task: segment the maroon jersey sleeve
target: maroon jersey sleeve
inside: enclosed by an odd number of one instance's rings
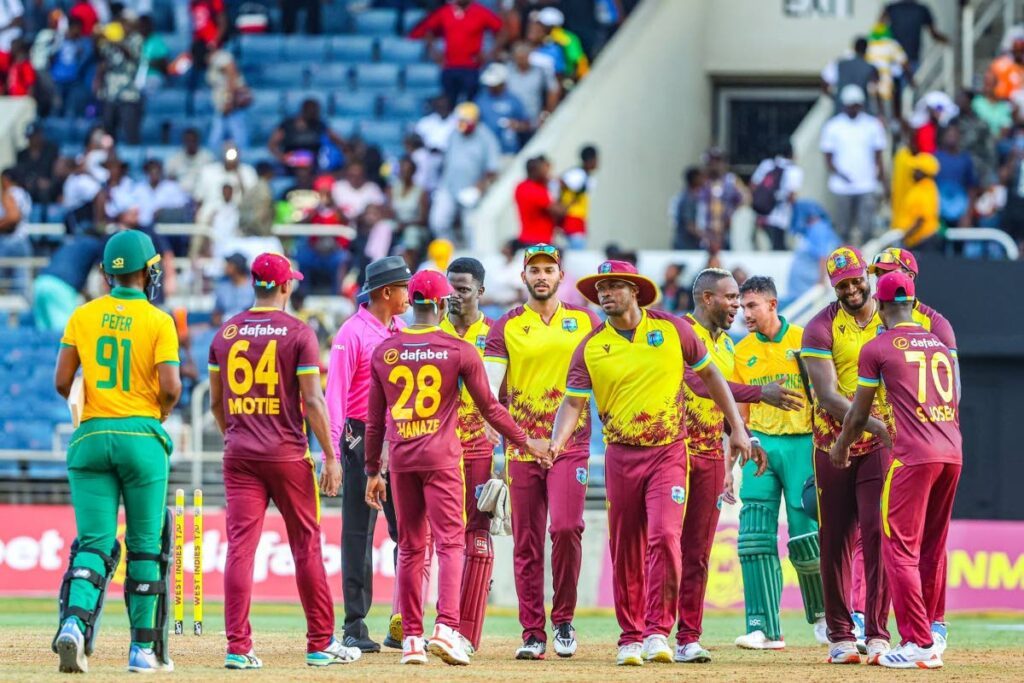
[[[737,403],[760,403],[763,393],[763,386],[748,385],[727,381],[730,392]],[[688,365],[685,369],[685,381],[696,396],[708,399],[712,398],[706,386],[697,372]]]
[[[514,311],[510,311],[502,316],[490,327],[485,345],[484,358],[489,360],[508,361],[508,353],[504,336],[505,326]]]
[[[591,377],[585,359],[585,352],[588,341],[592,335],[588,335],[580,343],[574,352],[571,360],[567,377],[566,388],[566,393],[570,395],[580,395],[591,391],[593,387]]]
[[[301,324],[296,331],[295,339],[296,371],[297,375],[319,373],[321,362],[319,344],[315,332],[307,324]]]
[[[952,327],[948,320],[940,313],[932,309],[930,313],[931,323],[931,333],[935,335],[950,351],[955,357],[957,348],[956,338]]]
[[[692,372],[689,367],[700,365],[708,355],[708,350],[694,330],[689,320],[675,316],[667,316],[676,328],[679,335],[681,349],[688,372]]]
[[[803,331],[801,345],[801,356],[806,357],[831,357],[833,344],[832,321],[833,317],[831,305],[813,317]]]
[[[460,377],[466,388],[485,420],[514,445],[518,448],[525,448],[526,434],[513,420],[506,409],[500,405],[491,393],[483,363],[475,349],[465,344],[460,344]]]
[[[858,386],[879,386],[881,377],[883,360],[881,352],[882,345],[873,340],[863,346],[858,357]]]
[[[365,427],[365,473],[369,476],[374,476],[380,473],[381,456],[386,425],[387,400],[379,374],[382,350],[378,348],[374,354],[372,360],[368,405],[368,415]]]

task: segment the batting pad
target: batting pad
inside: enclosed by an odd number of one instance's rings
[[[490,589],[494,558],[493,546],[489,532],[481,530],[471,530],[466,533],[465,561],[461,589],[460,608],[461,618],[460,633],[468,639],[475,649],[479,649],[488,596]]]
[[[782,573],[778,555],[777,514],[771,508],[757,504],[744,504],[739,516],[738,551],[743,576],[747,633],[760,630],[771,640],[782,640],[782,634],[779,613],[782,589]]]
[[[820,551],[818,531],[791,538],[788,543],[789,558],[796,570],[805,609],[805,616],[808,623],[813,623],[825,615],[822,583],[820,571]]]

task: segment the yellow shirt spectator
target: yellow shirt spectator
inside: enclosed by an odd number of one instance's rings
[[[894,210],[894,227],[908,234],[904,239],[904,245],[908,248],[914,248],[938,232],[940,223],[940,195],[934,178],[940,168],[936,158],[929,154],[919,154],[914,158],[911,166],[915,180],[899,207],[899,211]]]

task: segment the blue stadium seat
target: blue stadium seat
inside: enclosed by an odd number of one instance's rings
[[[67,480],[67,467],[66,462],[54,461],[28,461],[27,476],[30,479],[53,481]],[[25,447],[31,450],[46,450],[52,447],[49,443],[44,447],[36,447],[32,441]]]
[[[283,40],[282,36],[273,34],[255,35],[241,35],[239,41],[240,63],[244,65],[272,64],[281,61]]]
[[[145,104],[145,112],[147,116],[152,115],[168,115],[183,114],[185,111],[185,101],[183,91],[172,89],[158,89],[146,95]]]
[[[356,88],[361,89],[367,89],[393,91],[398,89],[400,77],[400,66],[393,64],[358,64],[353,69]]]
[[[382,113],[383,117],[393,119],[409,119],[422,117],[425,113],[425,104],[422,98],[415,95],[411,95],[407,93],[385,96],[382,101]]]
[[[278,115],[282,114],[283,108],[283,100],[280,91],[271,89],[252,89],[253,102],[249,109],[250,116],[269,115]]]
[[[402,29],[406,34],[426,17],[427,13],[425,10],[415,9],[411,9],[404,12]]]
[[[326,117],[330,113],[331,107],[331,102],[328,91],[323,89],[305,89],[303,90],[291,90],[284,93],[285,99],[285,107],[287,112],[297,112],[301,106],[302,102],[308,99],[316,100],[320,105],[322,115]]]
[[[349,116],[361,118],[374,118],[377,110],[377,97],[374,93],[362,92],[349,92],[347,93],[336,93],[334,99],[334,114],[340,116]]]
[[[440,67],[432,63],[426,63],[422,64],[414,64],[408,65],[405,69],[404,85],[407,90],[423,88],[434,88],[435,91],[440,89],[440,79],[441,71]]]
[[[79,119],[71,118],[49,118],[45,120],[44,129],[46,134],[51,140],[59,145],[66,143],[74,143],[81,144],[85,135],[85,127]]]
[[[21,473],[21,469],[19,463],[16,461],[4,460],[0,462],[0,478],[7,479],[15,479],[20,477]]]
[[[380,61],[385,63],[408,64],[420,63],[426,58],[425,42],[418,40],[413,40],[396,36],[382,37],[379,44]]]
[[[329,53],[330,37],[322,35],[289,35],[284,37],[283,46],[283,58],[288,61],[320,64],[327,60]]]
[[[145,157],[143,146],[117,145],[116,150],[118,158],[128,165],[129,174],[134,175],[141,171],[142,164]]]
[[[268,148],[264,145],[254,146],[245,150],[242,158],[243,162],[253,166],[261,162],[276,163],[276,160]],[[279,118],[274,124],[270,126],[267,135],[261,138],[255,138],[261,140],[266,140],[280,122]]]
[[[83,146],[81,142],[71,142],[69,143],[64,143],[59,145],[59,155],[73,159],[74,159],[83,152]]]
[[[261,144],[268,140],[271,135],[280,124],[282,120],[282,115],[263,115],[249,117],[249,126],[250,140],[256,141],[260,141]],[[255,164],[256,162],[252,157],[255,151],[267,148],[259,146],[254,146],[244,152],[244,163]],[[267,153],[269,156],[269,149]]]
[[[310,83],[312,87],[328,89],[347,89],[351,88],[352,76],[351,68],[350,64],[335,63],[319,65],[311,71],[310,79]]]
[[[376,41],[372,36],[343,35],[334,37],[329,41],[327,59],[332,62],[356,63],[373,61]]]
[[[389,9],[373,9],[353,15],[353,29],[355,33],[363,35],[382,36],[395,35],[397,22],[397,11]]]
[[[349,138],[354,136],[358,129],[358,119],[346,116],[334,116],[329,119],[328,123],[330,127],[335,133],[343,138]]]
[[[173,124],[170,118],[147,113],[143,120],[141,134],[141,140],[143,144],[163,144],[164,140],[165,127],[166,125],[167,142],[175,142],[180,140],[180,135],[177,139],[173,135]]]
[[[322,28],[325,33],[330,34],[337,34],[348,30],[349,25],[347,8],[344,3],[336,2],[331,2],[322,6]]]
[[[401,122],[393,121],[381,121],[363,120],[360,126],[360,137],[369,144],[384,147],[392,147],[401,146],[405,131],[405,127]]]
[[[275,177],[270,180],[270,186],[273,198],[276,200],[282,199],[285,191],[289,189],[296,182],[292,177]]]
[[[214,111],[211,91],[206,90],[198,90],[193,98],[193,116],[202,116],[207,117],[213,115]],[[183,106],[179,113],[180,117],[186,115],[186,111]],[[181,100],[184,102],[186,96],[182,91],[178,91],[181,95]]]
[[[265,65],[249,78],[250,85],[254,87],[269,88],[286,88],[309,87],[309,74],[306,63],[298,62],[282,62],[282,63]]]
[[[162,164],[166,164],[167,160],[178,151],[181,149],[179,145],[145,145],[145,160],[155,159],[159,160]]]
[[[167,46],[172,60],[182,53],[190,51],[191,43],[191,36],[187,33],[166,33],[161,36]]]

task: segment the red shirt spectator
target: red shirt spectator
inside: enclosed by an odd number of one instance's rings
[[[428,35],[445,38],[445,47],[444,68],[479,68],[481,64],[480,53],[485,32],[489,31],[497,35],[503,25],[501,18],[485,7],[475,2],[467,2],[463,4],[456,3],[444,5],[430,14],[410,32],[409,37],[420,40]]]
[[[15,60],[8,69],[5,85],[5,92],[7,96],[14,97],[30,96],[37,77],[25,51],[22,46],[21,53],[14,56]]]
[[[526,164],[527,178],[518,185],[514,195],[520,218],[521,228],[519,240],[524,245],[552,242],[557,219],[564,215],[565,210],[562,205],[553,201],[548,190],[550,165],[546,157],[540,156],[529,159]]]
[[[225,13],[224,0],[190,0],[190,12],[192,19],[194,40],[216,47],[220,42],[220,23]]]
[[[95,27],[99,20],[97,13],[88,0],[79,0],[68,12],[69,17],[79,19],[82,23],[82,35],[87,36],[91,36]]]

